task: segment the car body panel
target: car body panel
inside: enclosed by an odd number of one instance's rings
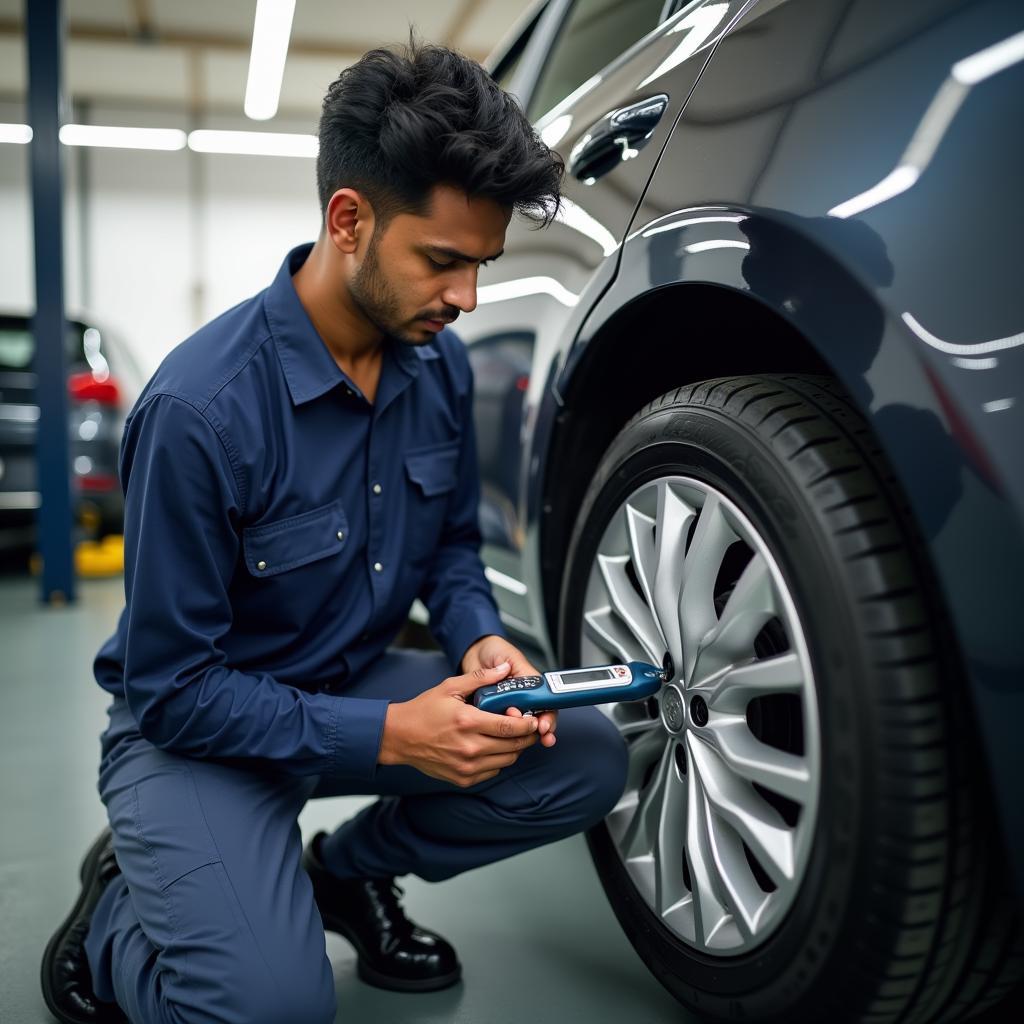
[[[503,259],[480,271],[477,310],[460,318],[455,328],[468,347],[480,397],[476,409],[482,451],[482,499],[483,554],[504,620],[523,636],[538,636],[543,615],[532,567],[538,563],[534,537],[527,528],[528,495],[536,493],[538,463],[521,440],[536,433],[536,413],[567,339],[575,336],[585,316],[615,275],[620,246],[660,152],[714,44],[749,0],[696,0],[653,30],[542,117],[536,125],[547,143],[569,163],[574,148],[594,125],[611,113],[657,96],[666,96],[664,111],[646,139],[622,146],[621,157],[589,184],[566,175],[562,209],[557,220],[542,232],[517,218],[509,225]],[[550,42],[558,26],[545,25]],[[495,358],[495,352],[504,346],[505,358]],[[520,368],[532,363],[534,373]],[[521,63],[529,64],[529,50]]]
[[[1024,896],[1024,807],[1016,787],[1016,724],[1024,711],[1024,647],[1019,622],[1024,600],[1024,463],[1020,449],[1024,372],[1024,305],[1017,280],[1024,214],[1019,185],[1024,84],[1024,9],[1010,2],[888,4],[764,0],[750,9],[715,51],[668,142],[632,222],[613,278],[574,337],[563,333],[547,360],[534,365],[553,384],[540,398],[528,438],[533,480],[547,481],[527,491],[528,534],[539,533],[556,475],[545,466],[559,418],[571,401],[573,380],[604,333],[643,296],[678,288],[679,330],[665,345],[706,344],[707,336],[687,339],[687,288],[714,286],[770,310],[814,348],[821,361],[841,380],[870,422],[896,470],[924,540],[956,634],[1001,817]],[[552,642],[538,617],[535,638],[550,653]],[[764,353],[769,369],[786,358]]]

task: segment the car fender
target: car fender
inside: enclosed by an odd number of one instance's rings
[[[591,309],[564,358],[552,365],[534,430],[528,501],[533,522],[542,521],[546,456],[559,415],[572,405],[573,381],[589,357],[609,336],[621,336],[622,323],[639,301],[662,291],[678,304],[679,333],[664,344],[687,344],[687,296],[690,285],[715,286],[764,307],[798,333],[842,384],[869,423],[894,468],[923,541],[955,633],[1005,832],[1024,894],[1024,810],[1013,776],[995,769],[1016,761],[1016,723],[1024,712],[1024,642],[1019,625],[1019,609],[1024,606],[1024,541],[1021,529],[1020,468],[1010,454],[1019,448],[1007,437],[1001,445],[980,437],[974,425],[978,413],[950,379],[950,354],[920,337],[902,311],[888,307],[884,294],[893,274],[881,239],[861,221],[826,217],[801,217],[781,211],[720,205],[675,210],[633,230],[623,245],[616,278]],[[785,353],[767,352],[764,369],[787,370]],[[663,391],[688,381],[665,379]]]

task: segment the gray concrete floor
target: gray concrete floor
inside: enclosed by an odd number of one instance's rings
[[[0,578],[0,937],[0,1020],[8,1024],[42,1024],[51,1020],[39,993],[38,974],[42,948],[77,896],[77,870],[83,852],[106,820],[95,786],[99,736],[106,723],[107,698],[91,678],[93,653],[112,630],[124,599],[121,580],[81,581],[78,603],[58,610],[41,606],[35,580],[10,574]],[[338,1021],[380,1024],[552,1024],[575,1021],[656,1024],[687,1020],[681,1009],[650,975],[620,930],[597,879],[582,837],[578,836],[435,885],[407,877],[405,906],[412,918],[443,933],[456,946],[464,965],[464,981],[445,992],[423,995],[393,994],[360,983],[351,947],[332,933],[326,939],[338,991]],[[299,820],[305,838],[320,828],[332,829],[366,802],[363,797],[310,801]]]

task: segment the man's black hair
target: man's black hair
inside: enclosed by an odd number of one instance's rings
[[[521,108],[475,61],[444,47],[420,43],[413,37],[401,50],[374,49],[344,70],[327,90],[320,119],[317,182],[321,210],[325,217],[329,199],[339,188],[352,187],[367,197],[381,226],[398,212],[426,214],[432,188],[439,184],[451,185],[474,198],[488,198],[543,225],[550,223],[558,207],[563,161],[540,140]]]

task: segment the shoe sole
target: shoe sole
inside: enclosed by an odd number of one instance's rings
[[[324,923],[325,930],[333,931],[348,941],[357,954],[357,973],[362,981],[379,988],[393,991],[416,992],[438,991],[456,984],[461,978],[461,964],[448,974],[430,978],[405,979],[382,973],[366,963],[357,938],[348,928],[335,920]]]
[[[56,951],[75,918],[78,916],[94,878],[99,859],[108,837],[105,830],[88,851],[83,859],[80,877],[82,884],[79,895],[72,909],[48,942],[43,955],[40,975],[42,994],[47,1007],[51,1014],[63,1024],[95,1024],[95,1018],[89,1018],[72,1016],[57,1006],[51,986]]]

